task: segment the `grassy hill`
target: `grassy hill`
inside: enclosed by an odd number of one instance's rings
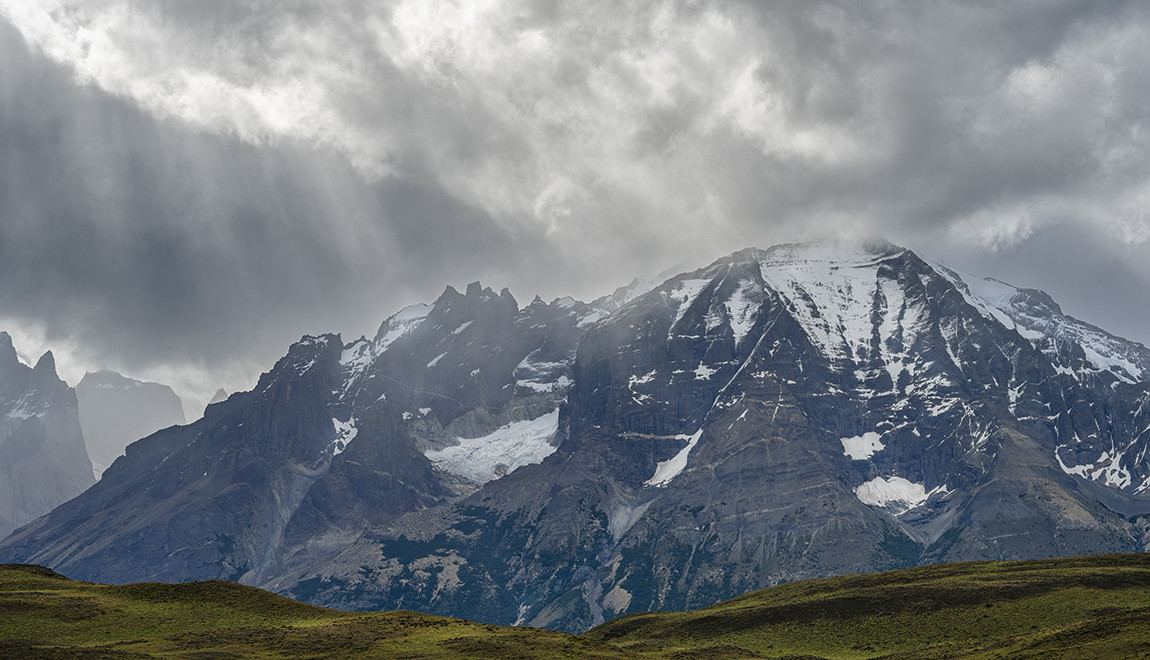
[[[803,581],[766,589],[695,612],[637,614],[615,620],[578,637],[539,629],[501,627],[408,612],[359,613],[322,609],[234,583],[213,581],[173,585],[152,583],[112,586],[73,581],[41,567],[0,565],[0,657],[86,658],[153,657],[207,658],[298,658],[345,657],[430,658],[734,658],[777,657],[808,658],[1105,658],[1150,657],[1150,555],[1126,554],[1021,562],[986,562],[937,565],[883,573]]]
[[[735,648],[769,657],[792,655],[831,658],[1117,658],[1150,657],[1150,555],[1122,554],[1020,562],[982,562],[935,565],[881,573],[801,581],[756,592],[695,612],[633,615],[614,620],[585,634],[586,639],[615,644],[620,650],[667,652],[682,649]]]
[[[597,643],[553,631],[493,626],[408,612],[366,613],[343,612],[307,605],[251,587],[217,580],[180,584],[148,583],[114,586],[72,581],[40,566],[0,565],[0,657],[39,658],[297,658],[360,657],[385,658],[549,657],[560,658],[617,658],[626,656],[606,645],[609,653],[597,653]]]

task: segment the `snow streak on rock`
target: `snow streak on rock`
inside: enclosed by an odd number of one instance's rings
[[[404,308],[385,321],[381,330],[380,335],[376,341],[376,350],[380,353],[395,341],[417,327],[430,313],[433,307],[427,304],[416,304]]]
[[[991,278],[981,278],[968,274],[960,274],[944,267],[937,267],[939,271],[950,279],[967,297],[968,301],[985,315],[1015,330],[1050,357],[1061,370],[1074,376],[1080,381],[1092,373],[1108,373],[1127,383],[1145,382],[1150,373],[1150,350],[1141,345],[1110,334],[1101,329],[1064,314],[1059,306],[1042,291],[1022,289]],[[1065,356],[1060,350],[1059,342],[1078,345],[1083,352],[1086,364],[1082,367],[1065,363]]]
[[[754,298],[750,295],[754,288],[754,282],[744,281],[725,303],[727,313],[736,344],[739,345],[751,330],[755,322],[759,305]]]
[[[673,335],[675,327],[685,314],[699,294],[711,283],[711,279],[690,279],[681,281],[678,287],[671,291],[668,295],[669,300],[673,303],[675,311],[675,318],[670,327]]]
[[[878,286],[877,265],[894,255],[873,253],[863,248],[855,248],[828,242],[815,244],[778,246],[766,252],[760,264],[762,278],[787,301],[790,312],[800,322],[814,344],[827,358],[837,362],[849,361],[869,348],[874,330],[869,302],[875,299]],[[888,300],[888,306],[897,307],[897,300]]]
[[[1055,456],[1061,468],[1065,473],[1078,476],[1087,480],[1100,481],[1113,488],[1122,489],[1128,488],[1132,482],[1132,476],[1129,470],[1121,465],[1125,456],[1120,452],[1103,452],[1093,464],[1089,464],[1068,466],[1063,460],[1059,453],[1064,447],[1060,446],[1055,452]],[[1147,488],[1148,484],[1144,483],[1134,492],[1142,492]]]
[[[651,478],[644,482],[645,486],[665,487],[685,469],[691,451],[697,444],[702,434],[702,428],[692,435],[686,435],[682,434],[677,436],[680,440],[687,440],[688,444],[672,458],[658,463],[656,470]]]
[[[563,362],[543,360],[539,358],[541,350],[537,349],[524,358],[516,367],[513,374],[516,379],[516,387],[542,393],[557,391],[561,392],[570,386],[570,379],[563,373],[574,359],[573,355],[568,356],[568,360]]]

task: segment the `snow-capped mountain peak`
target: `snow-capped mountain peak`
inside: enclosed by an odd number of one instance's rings
[[[135,444],[98,487],[1,545],[4,560],[35,558],[82,576],[116,580],[234,577],[330,606],[404,608],[580,631],[608,616],[657,608],[696,607],[780,580],[930,562],[1145,549],[1150,536],[1150,389],[1139,347],[1070,318],[1044,293],[957,274],[887,242],[820,242],[744,250],[650,286],[636,282],[588,305],[566,297],[519,307],[512,297],[473,283],[462,294],[449,286],[433,304],[406,308],[384,322],[377,336],[342,344],[337,336],[305,337],[250,392],[234,394],[193,425],[166,430]],[[180,513],[180,525],[138,516],[139,507]],[[133,548],[130,561],[116,555],[117,546]]]
[[[1018,332],[1050,357],[1060,371],[1085,381],[1105,375],[1130,384],[1144,382],[1150,378],[1150,350],[1138,343],[1115,336],[1097,327],[1065,314],[1057,303],[1043,291],[1017,287],[993,278],[984,278],[939,266],[939,271],[950,279],[967,296],[967,300],[987,316]]]
[[[857,245],[829,241],[809,244],[778,246],[762,253],[760,262],[763,280],[787,301],[788,308],[802,324],[821,351],[829,358],[848,362],[868,352],[875,336],[874,312],[877,304],[881,304],[885,334],[892,334],[896,325],[908,330],[915,319],[906,317],[905,299],[901,287],[891,285],[891,280],[879,276],[879,269],[882,264],[903,254],[904,250],[888,244],[874,243]]]

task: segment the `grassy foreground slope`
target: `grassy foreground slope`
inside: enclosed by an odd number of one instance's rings
[[[942,564],[888,572],[801,581],[763,590],[698,611],[683,613],[638,614],[616,619],[585,634],[585,638],[614,644],[622,650],[670,653],[687,649],[736,648],[766,657],[793,656],[836,658],[1150,658],[1150,554],[1121,554],[1032,561]]]
[[[251,587],[218,580],[180,584],[147,583],[113,586],[74,581],[37,566],[0,565],[0,658],[319,658],[342,657],[387,658],[478,658],[482,657],[619,658],[628,656],[612,648],[566,634],[537,629],[500,627],[409,612],[366,613],[344,612],[307,605]]]
[[[221,581],[113,586],[71,581],[45,568],[0,565],[0,657],[101,658],[105,657],[268,658],[368,657],[401,658],[752,658],[757,657],[884,658],[1107,658],[1150,657],[1150,555],[1126,554],[1021,562],[987,562],[937,565],[883,573],[803,581],[764,590],[696,612],[639,614],[617,619],[578,637],[545,630],[500,627],[407,612],[353,613],[313,607],[252,588]]]

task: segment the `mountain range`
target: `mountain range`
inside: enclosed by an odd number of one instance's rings
[[[249,390],[212,404],[196,423],[164,429],[129,446],[93,487],[0,542],[0,560],[44,564],[75,578],[111,582],[228,578],[319,604],[350,609],[412,609],[488,622],[582,631],[625,613],[702,607],[755,589],[797,579],[974,559],[1019,559],[1144,550],[1150,530],[1150,382],[1150,350],[1064,314],[1050,295],[954,271],[887,242],[828,242],[745,250],[653,286],[638,281],[590,304],[566,298],[520,306],[510,294],[471,284],[463,294],[450,287],[433,303],[408,307],[384,321],[374,338],[303,337]]]

